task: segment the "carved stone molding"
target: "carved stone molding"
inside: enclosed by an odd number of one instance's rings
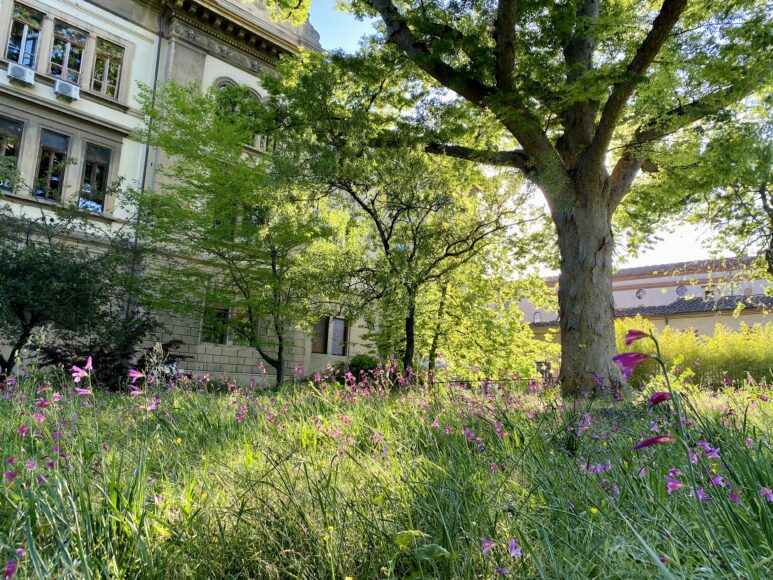
[[[253,46],[245,42],[240,42],[235,38],[230,38],[224,34],[207,28],[202,28],[198,22],[188,20],[185,15],[176,12],[172,17],[169,24],[169,32],[171,36],[184,40],[209,54],[244,70],[255,73],[274,72],[279,59],[255,49],[266,45],[264,43]]]

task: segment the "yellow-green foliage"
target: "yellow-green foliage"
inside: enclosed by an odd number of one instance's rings
[[[749,325],[742,324],[740,330],[734,331],[721,324],[716,324],[712,336],[697,335],[692,329],[680,330],[668,327],[662,330],[655,330],[662,354],[670,370],[681,376],[686,372],[694,374],[694,382],[715,386],[725,381],[741,381],[750,375],[756,380],[773,377],[773,323]],[[638,341],[627,348],[624,344],[624,337],[629,328],[651,331],[655,328],[648,320],[638,317],[616,320],[616,336],[618,352],[634,351],[654,354],[654,344],[648,340]],[[635,370],[633,377],[633,383],[644,381],[657,371],[655,362],[647,362]]]

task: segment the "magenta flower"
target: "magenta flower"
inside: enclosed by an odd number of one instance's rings
[[[92,394],[92,390],[90,389],[86,389],[75,387],[75,391],[76,393],[79,397],[88,396]]]
[[[28,427],[25,425],[21,425],[18,430],[18,432],[19,436],[24,437],[28,431]]]
[[[33,471],[35,470],[37,465],[35,459],[31,459],[26,462],[26,467],[29,471]]]
[[[143,391],[135,388],[133,388],[130,393],[130,395],[132,398],[136,398],[138,396],[143,394]]]
[[[18,473],[14,471],[7,471],[4,473],[5,477],[9,483],[14,481],[13,480],[18,476]]]
[[[773,502],[773,491],[769,488],[765,487],[761,487],[759,491],[759,495],[768,502]]]
[[[650,406],[654,407],[659,404],[672,398],[669,392],[662,391],[654,393],[650,399]]]
[[[741,501],[736,493],[737,492],[731,492],[728,497],[729,500],[734,502],[738,505],[742,505]]]
[[[21,558],[25,557],[26,553],[26,551],[21,547],[20,547],[15,550],[17,557]]]
[[[75,383],[80,382],[82,378],[86,377],[90,374],[87,371],[76,366],[72,366],[71,370],[72,374],[72,378]]]
[[[495,574],[500,575],[506,575],[510,574],[510,572],[507,568],[501,567],[503,568],[499,568],[495,569]]]
[[[670,435],[664,435],[652,437],[645,439],[636,445],[633,449],[642,449],[653,445],[664,444],[670,444],[675,442],[675,437]]]
[[[510,538],[509,545],[509,553],[512,558],[517,558],[522,556],[522,548],[516,544],[515,538]]]
[[[677,480],[670,477],[666,477],[667,485],[667,492],[670,496],[673,492],[685,487],[685,485]]]
[[[150,411],[156,410],[158,407],[160,402],[159,399],[154,399],[151,403],[147,405],[146,409]]]
[[[495,546],[495,542],[489,539],[481,538],[480,539],[482,552],[485,557],[491,549]]]
[[[634,342],[641,339],[646,338],[650,336],[650,334],[639,330],[630,329],[627,333],[624,340],[626,346],[630,346]]]
[[[87,359],[85,367],[84,366],[85,371],[89,372],[93,370],[92,359],[92,357],[88,355]]]
[[[651,358],[650,356],[642,353],[631,352],[629,353],[624,353],[616,355],[612,360],[619,368],[622,373],[625,380],[629,380],[635,367]]]
[[[4,571],[4,576],[5,580],[9,580],[15,575],[17,568],[17,563],[15,560],[11,560],[6,563]]]
[[[131,369],[129,372],[129,376],[131,380],[132,385],[133,384],[139,379],[144,377],[144,374],[140,371],[135,369]]]
[[[701,501],[708,502],[712,501],[712,498],[707,494],[703,488],[698,488],[695,493],[695,494],[699,499]]]

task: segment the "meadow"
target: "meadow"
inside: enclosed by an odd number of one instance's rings
[[[0,570],[9,578],[486,578],[498,577],[585,578],[719,577],[770,578],[773,573],[773,471],[770,432],[773,421],[769,387],[750,380],[736,388],[700,389],[671,376],[684,412],[680,431],[672,400],[652,405],[653,389],[627,394],[618,402],[609,396],[563,403],[555,387],[532,380],[420,384],[400,375],[393,364],[339,385],[327,374],[274,391],[253,383],[242,387],[198,376],[169,382],[137,373],[125,393],[109,393],[90,388],[91,374],[100,372],[97,359],[93,369],[76,370],[58,380],[36,374],[0,386],[0,451],[4,476],[0,486]]]

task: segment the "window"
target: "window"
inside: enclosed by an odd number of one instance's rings
[[[0,190],[9,191],[13,191],[15,185],[16,169],[19,153],[19,145],[21,141],[23,126],[21,122],[6,118],[0,116]]]
[[[34,68],[36,60],[43,17],[42,13],[15,2],[13,12],[13,20],[6,55],[8,60],[22,65],[29,68]]]
[[[533,322],[536,323],[541,323],[542,321],[542,316],[540,312],[535,312],[533,315]]]
[[[43,129],[41,136],[40,154],[38,163],[37,180],[34,190],[36,196],[57,201],[61,199],[67,155],[69,144],[69,137]]]
[[[50,61],[50,74],[73,84],[79,84],[83,53],[86,42],[87,34],[80,30],[56,21],[54,32],[54,38]]]
[[[703,286],[704,298],[706,300],[713,300],[719,297],[718,291],[716,287],[712,285]]]
[[[334,318],[332,321],[332,337],[331,354],[337,356],[347,356],[348,327],[346,321],[339,318]]]
[[[313,331],[311,353],[326,354],[327,352],[328,335],[329,325],[329,319],[326,317],[322,317],[316,324]]]
[[[211,343],[224,345],[228,342],[229,309],[215,305],[206,305],[202,319],[202,323],[201,342]]]
[[[87,143],[84,164],[84,169],[80,196],[78,205],[80,209],[101,213],[104,209],[104,204],[107,186],[107,182],[111,151],[106,148]]]
[[[97,39],[96,54],[94,72],[92,82],[92,90],[110,97],[117,97],[118,86],[124,51],[121,47],[101,39]]]
[[[687,293],[687,287],[684,285],[681,285],[677,286],[676,291],[677,296],[682,297],[684,297]]]

